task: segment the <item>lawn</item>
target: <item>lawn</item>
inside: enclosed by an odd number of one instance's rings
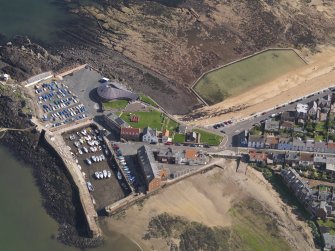
[[[140,96],[140,100],[145,103],[149,104],[154,107],[158,107],[157,108],[159,107],[157,103],[152,99],[149,97],[145,95],[141,94]]]
[[[114,100],[112,101],[106,102],[101,105],[103,105],[103,109],[105,110],[118,109],[123,109],[128,105],[128,101],[124,100]]]
[[[166,129],[170,131],[176,131],[176,130],[179,126],[179,124],[175,121],[171,119],[168,117],[164,117],[163,125],[163,129]]]
[[[218,135],[201,130],[197,129],[194,130],[194,131],[199,133],[200,135],[200,142],[203,143],[211,145],[216,146],[220,144],[223,138],[223,137]]]
[[[194,89],[207,103],[211,105],[222,101],[228,97],[237,95],[246,91],[253,87],[260,85],[279,77],[280,76],[305,64],[303,60],[292,50],[269,50],[262,53],[243,60],[221,68],[217,70],[208,73],[199,80],[194,87]]]
[[[185,141],[185,135],[183,134],[175,134],[174,137],[173,142],[178,143],[184,143]]]
[[[320,142],[324,141],[324,139],[323,135],[315,134],[314,141],[316,142]]]
[[[152,111],[150,112],[132,112],[134,113],[126,112],[122,113],[121,118],[125,121],[130,125],[135,128],[144,128],[148,126],[154,129],[156,129],[161,130],[163,118],[163,114],[157,111]],[[135,115],[139,116],[140,120],[138,123],[131,122],[130,119],[130,114],[137,114]]]

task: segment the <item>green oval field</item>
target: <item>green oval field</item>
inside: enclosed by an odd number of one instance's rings
[[[268,50],[254,56],[242,60],[213,71],[206,74],[195,84],[194,89],[209,105],[212,105],[222,101],[228,97],[235,96],[249,90],[251,88],[265,83],[277,78],[282,75],[290,71],[305,65],[305,62],[292,50],[289,49],[285,50]]]

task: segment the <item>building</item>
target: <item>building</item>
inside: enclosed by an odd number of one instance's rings
[[[160,150],[156,156],[157,160],[158,161],[162,163],[175,164],[181,164],[182,160],[182,156],[181,152],[175,151],[172,150],[172,148],[168,148],[167,151],[164,151]]]
[[[292,148],[293,151],[306,151],[306,143],[303,141],[299,139],[293,139]]]
[[[248,147],[253,148],[264,148],[265,142],[264,137],[255,135],[249,135],[248,146]]]
[[[265,131],[272,132],[277,132],[279,129],[279,121],[271,120],[266,120],[265,123],[265,128],[264,126]]]
[[[198,151],[195,149],[187,149],[183,151],[183,155],[184,153],[182,161],[183,164],[192,165],[200,165],[207,164],[209,160],[207,156],[200,151]]]
[[[140,97],[138,95],[131,92],[122,87],[121,85],[115,82],[107,82],[109,83],[101,84],[97,89],[97,93],[100,98],[104,101],[117,100],[127,100],[131,101],[136,100]]]
[[[292,131],[294,128],[294,122],[288,121],[283,121],[280,125],[280,129],[283,130]]]
[[[110,113],[108,114],[103,116],[103,120],[105,125],[106,125],[113,130],[114,130],[119,133],[121,132],[121,128],[130,128],[130,125],[127,123],[122,119],[116,115],[112,113]]]
[[[267,135],[265,139],[265,148],[272,149],[277,149],[278,147],[279,140],[278,137],[273,136],[271,135]]]
[[[314,162],[314,154],[312,153],[301,153],[300,156],[299,165],[302,166],[312,166]]]
[[[156,162],[155,161],[153,154],[151,150],[148,146],[144,145],[144,146],[140,147],[137,152],[137,156],[140,167],[141,172],[144,178],[146,185],[146,191],[150,192],[155,190],[161,187],[162,183],[162,181],[167,179],[167,174],[166,170],[160,169],[162,170],[159,170]]]
[[[186,135],[186,142],[188,142],[199,143],[200,141],[200,134],[196,132],[187,132]]]
[[[290,138],[279,138],[278,147],[279,150],[291,150],[293,146],[292,143],[292,142]]]
[[[143,129],[142,141],[148,143],[154,144],[158,143],[158,138],[156,134],[156,130],[153,129],[149,127],[147,127]]]
[[[249,151],[249,162],[254,163],[261,163],[266,164],[267,162],[267,157],[268,159],[267,153],[263,152]]]
[[[335,249],[335,236],[330,234],[331,233],[324,233],[323,232],[322,237],[324,241],[325,246],[324,249],[326,251],[330,251]]]
[[[296,118],[296,111],[284,111],[281,115],[281,119],[282,121],[286,121],[295,122]]]
[[[140,139],[140,134],[141,132],[139,128],[129,128],[123,127],[122,126],[120,135],[122,139],[129,141],[139,141]]]

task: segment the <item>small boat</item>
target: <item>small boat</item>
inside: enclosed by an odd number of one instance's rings
[[[111,176],[111,171],[107,171],[107,177],[110,178]]]
[[[100,177],[99,172],[95,172],[95,175],[96,179],[100,179]]]
[[[90,184],[92,183],[88,181],[87,184],[88,190],[92,192],[94,191],[94,188],[92,184]]]
[[[80,165],[78,164],[77,166],[80,171],[82,169]]]
[[[103,179],[104,177],[103,172],[99,172],[100,179]]]
[[[120,172],[118,170],[117,177],[120,181],[122,178],[122,176]]]
[[[86,161],[88,165],[91,165],[92,163],[88,157],[86,160]]]
[[[103,174],[104,178],[107,178],[107,171],[105,170],[103,170]]]

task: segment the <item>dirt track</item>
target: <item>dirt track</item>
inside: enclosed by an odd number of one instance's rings
[[[192,221],[197,221],[209,226],[230,226],[234,223],[229,212],[232,204],[242,200],[249,196],[254,197],[275,215],[277,221],[282,234],[294,250],[314,250],[312,238],[309,227],[303,222],[297,219],[297,216],[292,213],[290,208],[280,199],[278,195],[260,173],[248,168],[247,174],[235,172],[235,164],[232,162],[226,162],[226,170],[214,169],[204,174],[195,176],[180,182],[173,186],[167,188],[162,192],[145,200],[142,206],[136,205],[128,209],[125,217],[120,219],[110,218],[104,219],[102,224],[110,230],[118,231],[139,243],[146,250],[167,250],[166,241],[158,239],[143,240],[142,238],[147,228],[149,220],[154,216],[164,212],[174,215],[183,216]]]
[[[206,114],[205,118],[190,122],[191,124],[202,125],[212,124],[227,119],[239,119],[244,118],[250,115],[279,105],[320,90],[335,85],[335,47],[323,47],[322,52],[313,56],[307,57],[309,64],[300,68],[272,81],[260,86],[258,86],[244,93],[234,97],[229,98],[222,102],[212,106],[203,108],[195,112],[195,114],[200,112]],[[217,116],[221,111],[230,107],[238,106],[243,104],[249,107],[245,109],[237,112],[232,112]]]

